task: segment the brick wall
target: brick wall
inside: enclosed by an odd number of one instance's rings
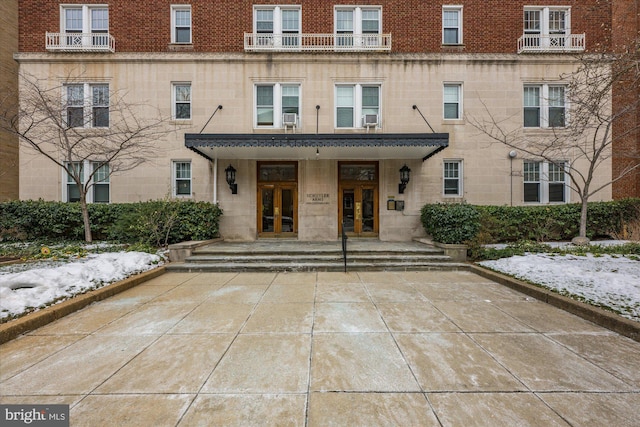
[[[639,104],[640,96],[640,86],[638,82],[631,84],[635,75],[631,74],[626,79],[619,82],[613,89],[613,107],[619,111],[626,106],[632,105],[636,106],[630,113],[625,115],[613,125],[613,135],[624,135],[624,137],[613,141],[613,178],[619,177],[624,170],[640,161],[640,108]],[[619,53],[623,52],[630,47],[640,48],[637,43],[640,42],[640,0],[615,0],[613,42],[614,50]],[[614,199],[629,197],[640,197],[640,170],[614,183],[612,190]],[[635,79],[639,78],[636,73]],[[635,38],[636,44],[632,42]]]
[[[518,38],[522,33],[523,5],[572,6],[572,33],[587,33],[587,42],[589,49],[606,44],[607,27],[601,24],[610,22],[610,8],[606,0],[461,0],[454,1],[396,0],[297,0],[261,0],[253,2],[244,0],[186,0],[182,1],[154,0],[135,2],[128,0],[66,0],[62,2],[42,0],[21,0],[20,5],[20,50],[24,52],[40,52],[45,50],[44,33],[60,31],[60,3],[109,4],[110,32],[116,39],[116,52],[155,52],[170,51],[170,4],[191,4],[193,20],[193,52],[241,52],[243,48],[243,32],[252,32],[252,12],[254,4],[300,4],[302,8],[302,33],[333,33],[333,5],[382,5],[383,33],[392,33],[393,51],[399,53],[438,52],[448,51],[441,44],[441,26],[442,4],[463,5],[463,37],[465,45],[463,51],[477,53],[515,53]]]

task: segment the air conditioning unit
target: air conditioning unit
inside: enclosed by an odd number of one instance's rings
[[[283,116],[283,125],[286,126],[296,126],[297,124],[297,114],[295,113],[284,113]]]
[[[378,115],[376,114],[365,114],[363,117],[363,126],[366,127],[374,127],[378,125]]]

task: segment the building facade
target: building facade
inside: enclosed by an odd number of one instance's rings
[[[17,107],[18,79],[18,64],[12,57],[18,50],[18,0],[7,0],[0,2],[0,88],[1,97],[0,104],[9,107],[10,112],[16,111],[10,107],[14,103]],[[19,159],[18,137],[0,129],[0,179],[2,183],[0,187],[0,202],[18,199],[19,195]]]
[[[279,1],[150,1],[146,2],[98,1],[45,2],[26,0],[20,2],[20,45],[17,57],[21,70],[59,86],[69,125],[93,131],[109,125],[108,93],[121,92],[142,105],[135,114],[148,117],[156,107],[171,118],[166,134],[157,140],[157,151],[147,162],[124,174],[96,174],[89,202],[129,202],[170,197],[217,202],[224,211],[220,233],[229,240],[288,237],[304,241],[336,240],[343,230],[352,236],[405,241],[425,234],[420,223],[420,208],[426,203],[466,202],[475,204],[520,205],[578,202],[561,167],[497,145],[469,122],[486,118],[487,112],[507,129],[519,129],[533,137],[553,132],[567,120],[566,83],[560,77],[576,69],[576,55],[606,43],[613,10],[599,1],[535,0],[502,2],[481,0],[440,1],[394,0],[353,2],[317,0]],[[71,200],[77,197],[65,173],[49,160],[26,149],[20,153],[20,199]],[[610,159],[598,168],[595,184],[611,181],[612,165]],[[74,113],[94,110],[93,120],[74,122]],[[610,185],[591,200],[611,200]],[[91,170],[91,159],[84,159],[82,167]]]

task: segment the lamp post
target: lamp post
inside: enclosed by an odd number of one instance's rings
[[[513,159],[517,157],[517,153],[514,149],[509,152],[510,164],[510,205],[513,206]]]

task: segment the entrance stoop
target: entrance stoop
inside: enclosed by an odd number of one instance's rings
[[[198,248],[182,262],[171,263],[166,266],[167,271],[174,272],[249,272],[272,271],[282,272],[327,271],[345,271],[341,241],[323,242],[302,242],[295,240],[269,239],[252,242],[219,242]],[[371,239],[349,239],[347,247],[347,271],[401,271],[434,270],[460,270],[469,268],[467,263],[456,262],[441,249],[427,244],[416,242],[383,242]]]

